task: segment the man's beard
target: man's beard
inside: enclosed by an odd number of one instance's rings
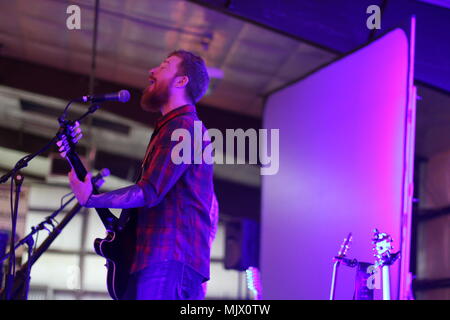
[[[142,95],[140,103],[142,108],[146,111],[155,112],[161,111],[163,105],[167,104],[169,100],[169,86],[170,85],[156,82],[151,86],[147,87],[144,91]],[[174,81],[172,79],[170,82]]]

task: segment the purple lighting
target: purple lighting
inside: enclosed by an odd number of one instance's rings
[[[249,267],[245,272],[246,272],[247,287],[252,293],[254,298],[252,299],[257,300],[261,300],[262,296],[262,287],[260,277],[260,272],[258,268],[253,267]]]
[[[374,263],[371,247],[372,229],[378,228],[391,235],[396,243],[401,243],[401,224],[405,199],[405,176],[412,164],[406,160],[408,153],[409,130],[413,130],[407,125],[408,93],[408,64],[409,56],[408,39],[402,30],[396,29],[367,46],[325,67],[288,87],[274,93],[267,101],[263,127],[269,129],[280,128],[280,157],[279,174],[272,176],[264,176],[262,182],[261,268],[265,299],[325,299],[329,297],[331,275],[333,268],[332,258],[336,255],[336,246],[350,229],[353,234],[353,243],[350,257],[362,262]],[[336,299],[352,299],[354,287],[354,268],[340,268],[336,289]],[[398,298],[399,266],[398,262],[390,268],[392,299]],[[381,290],[375,290],[375,300],[381,295]]]

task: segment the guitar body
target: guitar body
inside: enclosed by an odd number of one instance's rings
[[[107,275],[107,288],[110,295],[114,300],[119,300],[123,299],[127,286],[134,255],[135,245],[135,214],[133,216],[122,231],[107,231],[107,236],[104,238],[97,238],[94,242],[94,248],[96,253],[106,259]]]

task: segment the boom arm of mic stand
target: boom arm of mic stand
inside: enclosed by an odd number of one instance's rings
[[[343,263],[347,266],[352,268],[357,266],[358,264],[358,263],[357,259],[350,259],[343,257],[335,257],[335,259]]]
[[[100,105],[97,103],[93,104],[92,104],[85,113],[81,115],[78,119],[71,121],[74,122],[80,122],[86,117],[90,114],[92,114],[100,108]],[[63,117],[58,118],[60,125],[63,125],[68,121],[64,118],[66,117],[61,116]]]

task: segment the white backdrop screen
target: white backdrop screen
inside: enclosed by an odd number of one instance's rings
[[[374,262],[371,240],[374,227],[390,234],[394,240],[394,251],[400,251],[400,229],[403,195],[403,186],[407,98],[408,41],[404,31],[396,29],[367,46],[323,68],[304,79],[272,94],[266,102],[263,125],[267,129],[279,129],[279,170],[277,174],[262,176],[261,268],[264,299],[329,299],[332,270],[332,258],[336,255],[344,238],[349,232],[353,233],[353,244],[347,256],[365,262]],[[355,269],[341,266],[338,273],[336,299],[353,299]],[[392,297],[396,298],[399,264],[398,260],[391,270]],[[380,296],[381,290],[376,290],[376,297]]]

